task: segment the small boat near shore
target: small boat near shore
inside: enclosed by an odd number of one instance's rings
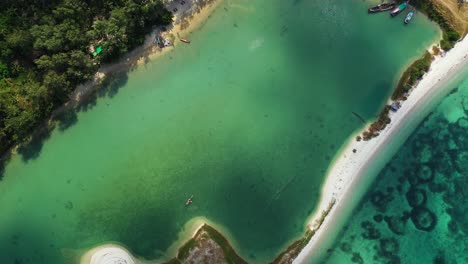
[[[408,3],[406,2],[405,2],[401,4],[396,8],[390,12],[390,14],[393,18],[394,17],[400,13],[406,8]]]
[[[394,9],[396,5],[395,3],[383,3],[376,6],[371,7],[368,9],[368,13],[375,13],[387,11]]]
[[[185,43],[190,44],[190,40],[184,38],[180,38],[180,42],[181,41]]]
[[[193,201],[193,196],[192,194],[188,200],[187,200],[185,204],[186,206],[190,205]]]
[[[415,12],[414,13],[414,9],[413,9],[409,12],[408,13],[404,20],[404,23],[407,24],[410,22],[413,17]]]

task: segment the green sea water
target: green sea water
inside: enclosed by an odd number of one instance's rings
[[[437,264],[442,263],[451,264],[468,262],[467,248],[468,218],[467,193],[468,173],[468,79],[465,79],[458,87],[441,101],[401,148],[385,168],[377,177],[375,181],[335,242],[334,247],[330,248],[324,263],[330,264],[353,263],[432,263]]]
[[[185,223],[194,217],[203,216],[223,229],[241,256],[252,262],[264,263],[270,260],[291,241],[304,232],[306,219],[314,211],[326,170],[339,148],[352,133],[363,125],[351,112],[355,112],[367,119],[373,118],[385,102],[404,66],[420,54],[439,34],[437,27],[419,14],[409,26],[403,26],[402,16],[391,19],[387,14],[367,15],[368,1],[332,0],[328,1],[232,0],[223,2],[200,29],[187,36],[193,44],[180,46],[160,59],[152,61],[117,79],[99,98],[85,105],[75,117],[62,124],[43,142],[14,156],[6,166],[0,186],[0,263],[72,263],[73,252],[111,241],[121,243],[138,256],[146,258],[168,258],[166,251],[176,240]],[[188,208],[183,204],[192,193],[195,201]]]

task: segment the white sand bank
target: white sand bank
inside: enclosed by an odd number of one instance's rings
[[[391,122],[380,134],[377,138],[366,141],[357,142],[354,135],[336,158],[328,173],[322,192],[318,209],[312,217],[309,223],[309,227],[313,228],[316,220],[322,211],[326,209],[332,199],[336,199],[336,204],[329,213],[322,225],[298,256],[293,263],[315,263],[324,255],[345,222],[371,182],[388,160],[398,149],[418,124],[429,112],[431,106],[449,92],[452,87],[448,85],[459,79],[468,66],[468,38],[463,39],[443,57],[439,56],[432,63],[429,71],[412,91],[407,100],[403,102],[398,112],[390,114]],[[357,152],[353,154],[354,148]]]
[[[92,249],[88,251],[85,255],[83,255],[80,261],[80,264],[134,264],[138,263],[131,255],[127,250],[120,246],[112,244],[107,244]]]

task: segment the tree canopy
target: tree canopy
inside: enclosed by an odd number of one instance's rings
[[[91,78],[101,62],[114,60],[135,47],[141,44],[154,25],[166,25],[172,22],[172,15],[159,0],[8,0],[0,2],[0,153],[25,138],[38,123],[51,114],[54,109],[68,100],[71,93],[77,85]],[[100,46],[105,50],[96,57],[91,56],[89,49],[91,45]]]

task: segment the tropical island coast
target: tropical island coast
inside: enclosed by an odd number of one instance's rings
[[[314,215],[310,218],[307,231],[304,236],[292,244],[271,263],[308,263],[311,259],[316,260],[323,256],[315,253],[317,252],[326,253],[326,249],[337,234],[341,222],[340,219],[345,218],[360,199],[359,189],[365,189],[371,181],[369,177],[385,163],[382,159],[384,155],[396,151],[401,141],[393,143],[396,138],[401,139],[407,137],[417,123],[424,117],[428,110],[427,106],[433,101],[448,93],[450,88],[447,84],[457,78],[468,63],[468,39],[465,38],[457,43],[453,39],[446,39],[448,30],[442,26],[443,31],[442,46],[447,52],[440,53],[435,49],[430,48],[424,56],[430,55],[430,66],[423,70],[427,73],[414,79],[409,84],[405,84],[404,98],[395,95],[393,99],[400,99],[398,112],[392,112],[386,109],[385,113],[391,121],[381,128],[376,135],[363,140],[358,136],[367,130],[370,124],[350,138],[349,142],[341,151],[327,174],[319,204]],[[205,224],[200,226],[192,238],[181,247],[177,256],[168,263],[184,263],[189,253],[217,248],[224,243],[223,252],[232,252],[236,256],[237,261],[219,261],[219,263],[246,263],[233,250],[228,244],[226,239],[205,244],[200,243],[203,234],[209,230],[222,237],[214,228]],[[456,28],[462,34],[466,34],[466,26]],[[451,26],[460,25],[458,21],[451,19]],[[440,24],[446,22],[435,20]],[[389,99],[389,103],[395,102]],[[121,252],[123,258],[125,253]]]
[[[325,253],[331,241],[337,234],[341,220],[351,213],[351,209],[356,205],[360,198],[360,188],[365,189],[370,183],[369,177],[376,174],[386,161],[382,162],[383,156],[396,151],[404,141],[392,142],[395,138],[401,139],[407,138],[413,129],[425,116],[428,112],[427,106],[432,102],[437,100],[448,93],[452,87],[448,85],[458,78],[468,64],[468,38],[465,38],[443,57],[437,55],[428,72],[413,90],[397,112],[390,113],[391,123],[381,132],[379,136],[369,141],[357,141],[353,136],[343,149],[331,167],[322,190],[322,196],[318,212],[326,209],[330,201],[336,201],[336,206],[330,212],[323,223],[321,228],[317,230],[315,234],[307,245],[295,260],[295,263],[303,263],[313,257],[315,259],[321,257],[313,254],[317,252]],[[312,229],[318,216],[314,216],[310,222]]]
[[[41,141],[58,125],[63,126],[64,119],[68,119],[76,113],[85,101],[93,100],[96,92],[108,86],[122,75],[127,73],[135,68],[174,50],[180,43],[179,38],[190,34],[204,23],[220,2],[216,0],[185,0],[183,5],[180,0],[156,0],[141,5],[149,12],[141,15],[143,20],[142,25],[129,26],[112,36],[105,27],[111,27],[112,13],[109,19],[103,19],[105,12],[112,12],[100,6],[87,11],[84,6],[67,1],[56,7],[54,22],[66,24],[89,12],[98,13],[91,19],[92,25],[83,24],[79,30],[89,30],[79,38],[58,40],[52,39],[45,43],[40,35],[42,31],[50,30],[48,24],[33,27],[30,34],[26,23],[8,35],[8,30],[4,30],[6,40],[3,61],[10,61],[9,64],[0,61],[0,67],[5,68],[0,75],[0,85],[6,89],[0,98],[1,105],[0,110],[0,173],[13,152],[22,152],[22,147]],[[169,41],[169,45],[163,47],[156,45],[155,41],[158,36]],[[98,47],[102,48],[101,53],[91,56],[85,53]],[[65,20],[59,12],[73,13],[69,9],[75,9],[73,16]],[[68,56],[74,56],[75,64],[69,64],[62,60]],[[13,16],[22,3],[17,3],[19,7],[10,9],[6,14]],[[34,12],[36,6],[31,6],[25,12]],[[130,39],[132,34],[141,34],[140,38]],[[6,18],[4,27],[8,26],[12,19]],[[118,6],[114,8],[115,17],[120,10]],[[151,11],[156,13],[152,18],[148,18]],[[11,107],[7,107],[16,101],[21,102]],[[132,12],[127,10],[124,5],[123,12]],[[34,31],[38,31],[37,40]],[[118,23],[132,23],[127,21]],[[32,52],[30,56],[25,53]]]
[[[437,49],[429,49],[420,63],[413,63],[406,72],[409,82],[399,85],[404,88],[400,94],[392,99],[398,101],[398,110],[394,112],[389,111],[389,105],[385,109],[385,125],[380,127],[376,133],[362,141],[360,135],[367,130],[370,124],[357,134],[352,136],[347,144],[338,153],[328,172],[327,177],[322,189],[319,203],[310,219],[305,235],[293,243],[272,262],[275,263],[307,263],[312,258],[319,258],[318,251],[325,253],[327,247],[338,231],[341,222],[360,199],[358,190],[366,188],[376,170],[385,162],[383,156],[396,150],[403,138],[407,137],[417,122],[424,117],[428,110],[427,105],[449,92],[448,84],[457,79],[468,63],[468,37],[458,42],[459,36],[467,33],[466,17],[455,16],[441,22],[434,18],[443,28],[443,41]],[[178,39],[189,34],[195,29],[203,24],[220,2],[215,0],[186,0],[182,5],[180,1],[164,1],[165,8],[173,13],[173,25],[166,24],[153,28],[138,47],[129,53],[121,51],[119,61],[114,63],[102,60],[107,63],[100,66],[101,60],[87,70],[86,75],[79,78],[78,87],[73,90],[68,89],[67,94],[48,108],[52,117],[41,116],[42,120],[47,119],[46,129],[51,131],[56,121],[56,117],[68,110],[73,110],[101,88],[109,84],[116,75],[130,71],[134,68],[173,50],[179,44]],[[206,223],[196,225],[196,231],[190,234],[192,238],[182,245],[175,256],[166,263],[247,263],[234,250],[222,234]],[[123,247],[115,244],[105,244],[92,249],[82,256],[80,264],[133,263],[153,263],[139,260]],[[27,127],[24,137],[8,136],[0,139],[5,151],[23,140],[28,141],[33,127]],[[51,66],[46,57],[37,62],[44,67],[40,78],[49,81],[54,78],[64,81],[50,72],[56,70],[47,68]],[[173,46],[163,48],[153,45],[157,36],[170,41]],[[452,10],[455,6],[436,0],[446,6],[447,10]],[[27,107],[29,102],[24,102],[19,106]],[[50,47],[42,47],[44,53],[51,52],[46,50]],[[97,46],[100,42],[98,37],[93,45]],[[454,36],[453,27],[460,34]],[[445,21],[450,21],[450,26],[444,26]],[[428,6],[420,4],[422,10]],[[86,58],[85,63],[93,63]],[[410,71],[416,68],[417,74]]]

